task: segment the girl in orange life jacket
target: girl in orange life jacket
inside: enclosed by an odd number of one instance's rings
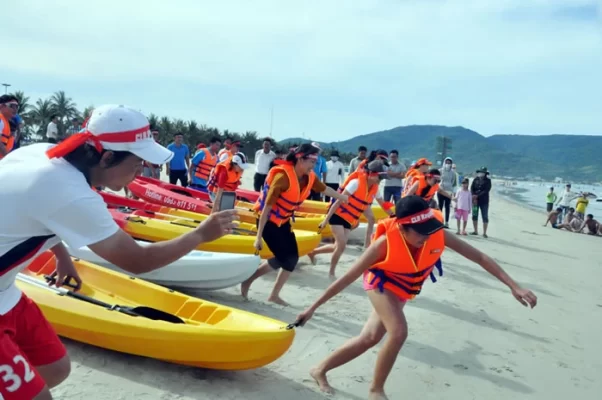
[[[222,162],[227,160],[227,159],[231,158],[240,151],[242,147],[240,141],[236,140],[237,141],[232,141],[228,149],[222,149],[219,154],[219,161],[217,162]]]
[[[208,184],[209,195],[213,203],[211,214],[220,211],[219,206],[223,192],[226,191],[235,191],[240,185],[240,179],[244,170],[248,168],[246,157],[244,154],[239,152],[229,159],[225,161],[218,163],[212,172]]]
[[[402,182],[403,186],[402,193],[402,197],[406,194],[414,182],[415,179],[419,176],[427,173],[432,164],[428,159],[424,158],[419,158],[410,168],[407,172],[405,178]]]
[[[359,163],[357,169],[349,175],[343,184],[344,187],[350,180],[357,178],[359,171],[363,171],[368,164],[377,159],[382,161],[386,167],[388,164],[388,153],[384,150],[380,149],[371,151],[368,157]],[[367,222],[364,245],[365,249],[369,246],[372,234],[374,228],[375,220],[371,207],[369,207],[364,210],[363,214],[365,215]],[[378,201],[381,206],[383,206],[382,201]]]
[[[249,288],[253,281],[273,270],[280,269],[273,290],[267,300],[282,305],[288,304],[280,298],[280,291],[297,264],[299,257],[296,239],[290,221],[294,213],[308,196],[311,190],[347,202],[347,196],[328,187],[316,177],[313,170],[320,149],[307,143],[300,146],[287,155],[286,160],[270,170],[259,198],[254,208],[258,215],[257,228],[257,238],[254,245],[257,250],[262,250],[262,238],[275,257],[262,263],[254,275],[241,284],[241,295],[247,299]]]
[[[434,195],[438,193],[451,199],[453,196],[440,188],[439,183],[441,180],[441,175],[438,169],[433,168],[426,174],[417,176],[413,183],[404,196],[417,195],[423,198],[432,205],[431,207],[435,208],[433,202]]]
[[[325,303],[363,275],[364,279],[364,288],[373,306],[373,310],[359,336],[351,339],[309,372],[323,392],[334,392],[326,377],[327,372],[354,359],[374,346],[387,334],[385,341],[378,354],[373,381],[371,385],[369,399],[388,399],[384,393],[384,385],[408,333],[407,323],[403,308],[406,302],[416,296],[436,261],[447,247],[479,265],[509,287],[514,298],[524,305],[534,307],[537,302],[536,296],[529,290],[522,288],[491,258],[448,231],[443,230],[443,218],[440,212],[429,208],[428,203],[420,197],[414,195],[401,198],[396,207],[396,218],[385,219],[379,223],[372,243],[345,275],[330,285],[314,304],[298,316],[295,325],[303,325],[310,319],[318,307]]]
[[[308,255],[315,265],[315,258],[316,254],[332,253],[329,276],[335,278],[335,269],[340,258],[346,246],[350,231],[359,225],[359,219],[362,213],[371,206],[375,197],[378,199],[379,182],[384,178],[384,163],[380,160],[375,160],[364,166],[356,176],[358,177],[347,182],[339,189],[344,194],[349,196],[349,203],[344,205],[338,200],[332,201],[324,221],[319,225],[322,230],[329,222],[335,239],[334,244],[327,244],[317,248]],[[389,215],[393,215],[393,211],[383,208]],[[379,202],[382,207],[384,202],[380,198]]]

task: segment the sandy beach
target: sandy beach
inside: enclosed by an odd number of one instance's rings
[[[600,286],[602,263],[599,249],[602,238],[559,231],[543,227],[544,215],[493,195],[490,208],[490,238],[468,237],[469,242],[493,257],[516,279],[539,297],[539,305],[533,310],[522,307],[504,286],[478,267],[449,250],[443,256],[444,274],[436,283],[426,282],[422,294],[406,307],[410,333],[386,387],[392,400],[419,396],[424,399],[573,399],[588,400],[600,399],[602,391],[602,349],[598,337],[602,329],[602,292]],[[57,399],[130,399],[147,400],[227,399],[264,400],[272,399],[309,400],[325,398],[308,374],[310,368],[351,336],[358,334],[371,309],[359,281],[320,309],[306,327],[297,329],[297,336],[289,352],[269,366],[252,371],[230,372],[195,369],[113,352],[64,339],[72,360],[72,375],[52,392]],[[238,287],[213,292],[193,293],[203,298],[290,322],[328,286],[328,256],[318,256],[318,265],[312,266],[306,256],[281,293],[292,305],[286,308],[265,302],[276,275],[271,274],[257,281],[251,289],[249,303],[242,301]],[[336,399],[366,399],[378,346],[372,351],[329,374],[331,384],[337,389]],[[354,244],[348,248],[338,267],[339,275],[348,269],[361,252]],[[254,169],[250,168],[244,175],[244,187],[251,188]]]

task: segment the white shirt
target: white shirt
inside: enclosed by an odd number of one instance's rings
[[[90,186],[85,179],[84,175],[63,159],[48,159],[45,154],[46,150],[54,145],[41,143],[24,147],[10,153],[0,161],[0,181],[2,185],[0,192],[0,204],[4,205],[4,212],[0,218],[0,315],[4,315],[17,304],[21,296],[21,292],[15,285],[16,274],[23,270],[36,256],[30,258],[17,265],[10,265],[7,253],[33,237],[57,235],[45,241],[35,254],[38,255],[64,240],[72,248],[79,248],[99,242],[115,234],[119,228],[109,213],[103,200]],[[33,247],[26,250],[34,251]]]
[[[255,157],[255,169],[256,173],[263,174],[268,174],[270,168],[270,164],[275,160],[276,156],[274,152],[270,150],[269,153],[265,153],[263,149],[261,149],[256,152]]]
[[[58,125],[51,121],[48,125],[46,134],[47,138],[51,138],[58,139]]]
[[[229,154],[230,153],[224,152],[219,156],[219,158],[218,162],[220,162],[224,161],[228,158]]]
[[[569,190],[568,191],[565,189],[561,196],[557,201],[557,204],[559,204],[564,207],[570,207],[570,205],[571,201],[577,197],[578,197],[578,194]]]
[[[346,186],[344,190],[350,194],[354,194],[357,190],[359,186],[359,182],[358,179],[352,179]],[[374,197],[374,198],[370,200],[372,201],[376,199],[382,200],[382,197],[378,191],[377,192]]]
[[[338,160],[335,162],[331,160],[326,162],[327,170],[325,183],[332,184],[342,184],[344,176],[344,164]]]

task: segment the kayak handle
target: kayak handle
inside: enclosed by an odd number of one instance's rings
[[[77,289],[77,284],[72,283],[71,281],[76,278],[71,276],[67,276],[67,277],[63,283],[62,286],[66,286],[71,288],[73,289]],[[44,278],[49,285],[56,285],[57,279],[57,277],[55,276],[48,275],[44,275]]]
[[[287,324],[286,330],[290,330],[296,328],[296,327],[300,327],[303,321],[301,320],[296,320],[296,321],[288,325]]]

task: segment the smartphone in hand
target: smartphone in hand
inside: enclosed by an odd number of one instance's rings
[[[236,198],[236,193],[234,192],[229,192],[223,191],[222,194],[220,201],[219,208],[220,211],[228,210],[230,209],[234,209]]]

